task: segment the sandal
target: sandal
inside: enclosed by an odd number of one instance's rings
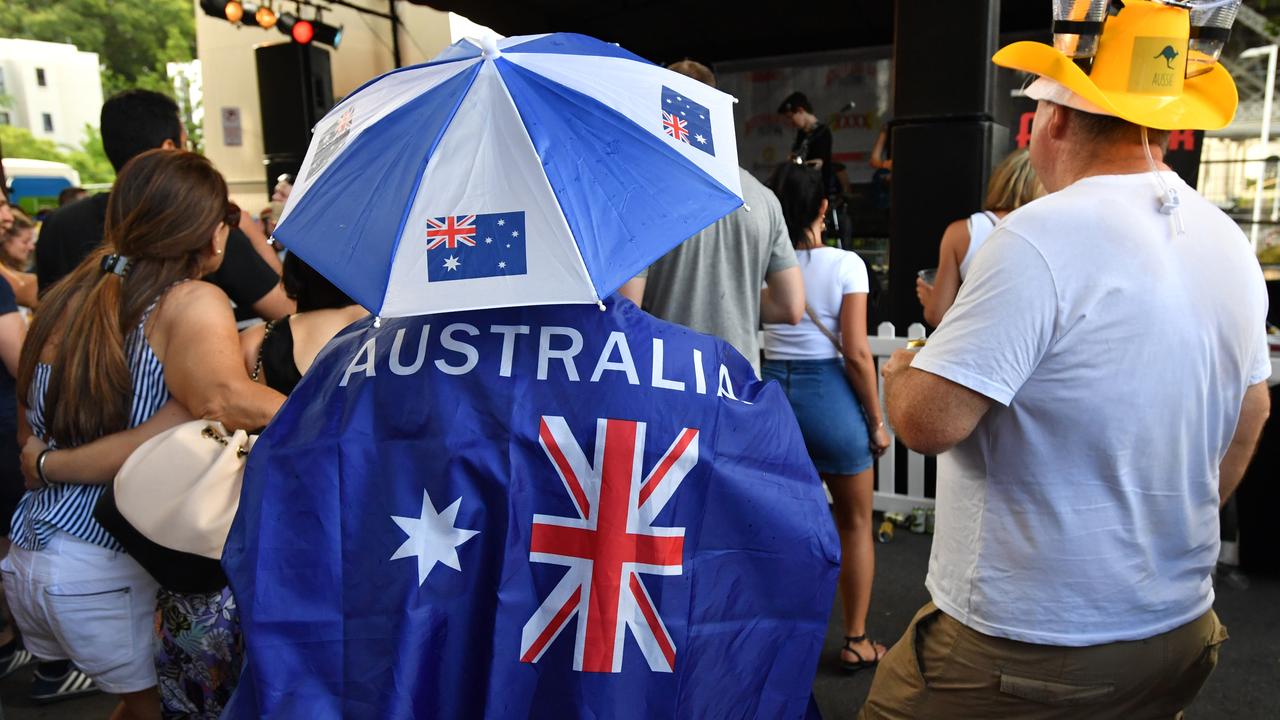
[[[875,641],[867,641],[867,636],[864,634],[859,636],[844,636],[845,643],[842,647],[841,666],[845,672],[854,672],[867,668],[875,667],[885,655],[876,651],[878,645]],[[871,646],[874,654],[871,660],[866,659],[852,646],[866,640]],[[847,650],[859,659],[855,662],[843,660],[843,652]]]

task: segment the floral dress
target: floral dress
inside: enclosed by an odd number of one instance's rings
[[[157,594],[156,633],[156,659],[163,714],[165,718],[185,718],[195,720],[218,720],[240,677],[243,660],[243,643],[237,607],[229,587],[212,593],[176,593],[161,588]]]

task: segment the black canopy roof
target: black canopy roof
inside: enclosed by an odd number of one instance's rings
[[[892,44],[894,0],[863,0],[791,2],[775,0],[751,2],[709,2],[665,0],[409,0],[413,3],[455,12],[506,36],[555,32],[577,32],[616,43],[656,63],[666,63],[689,57],[708,63],[886,45]],[[1048,29],[1051,13],[1050,0],[1004,0],[1001,12],[1001,33],[1017,33]]]

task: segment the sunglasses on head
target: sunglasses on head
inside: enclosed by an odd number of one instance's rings
[[[226,208],[222,222],[230,228],[237,228],[240,222],[241,216],[241,210],[238,205],[232,202],[228,202]]]

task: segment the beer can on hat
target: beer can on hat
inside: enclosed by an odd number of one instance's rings
[[[926,516],[925,520],[926,526],[925,532],[928,534],[933,534],[935,530],[936,509],[930,507],[926,512]]]
[[[886,543],[892,541],[894,534],[894,523],[889,520],[884,520],[880,525],[877,534],[877,538],[880,543]]]
[[[926,513],[925,508],[921,507],[912,508],[911,515],[911,523],[909,528],[910,532],[917,534],[924,534],[926,531]]]

